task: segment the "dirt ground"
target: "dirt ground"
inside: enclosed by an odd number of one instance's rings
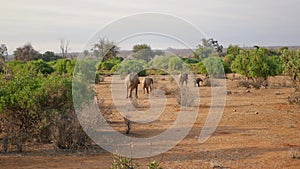
[[[211,87],[200,87],[200,104],[199,111],[196,122],[188,135],[177,145],[170,150],[160,155],[154,157],[134,160],[141,168],[145,168],[150,161],[156,160],[161,162],[161,166],[165,169],[234,168],[279,168],[299,168],[300,164],[300,159],[294,159],[290,157],[292,153],[300,155],[300,106],[288,104],[288,96],[294,91],[289,86],[289,79],[286,77],[278,77],[270,78],[270,83],[269,88],[253,89],[247,89],[239,86],[240,78],[231,76],[226,80],[228,93],[226,97],[226,103],[222,118],[215,133],[203,144],[198,143],[199,134],[203,126],[210,107],[211,97]],[[24,168],[28,169],[45,168],[109,168],[112,161],[112,154],[103,150],[98,150],[94,152],[83,152],[69,153],[47,149],[48,144],[41,147],[32,148],[32,150],[24,153],[14,153],[0,154],[0,168]],[[149,124],[133,124],[130,136],[143,138],[156,135],[167,129],[175,120],[180,107],[176,99],[176,90],[178,90],[175,81],[170,82],[170,76],[154,76],[154,87],[162,90],[166,90],[167,103],[163,113],[157,120]],[[96,91],[99,98],[104,98],[106,105],[112,105],[111,94],[111,77],[107,77],[104,82],[95,86]],[[108,120],[114,128],[124,134],[126,128],[122,117],[114,107],[112,113],[108,116]],[[149,107],[148,95],[144,95],[140,86],[136,106],[140,110],[147,110]]]

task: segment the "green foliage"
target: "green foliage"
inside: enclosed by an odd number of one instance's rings
[[[118,66],[123,60],[124,59],[120,57],[116,57],[116,58],[110,60],[102,61],[98,63],[97,62],[96,69],[99,70],[113,70],[111,69],[115,66]]]
[[[169,57],[165,56],[155,56],[154,58],[150,63],[151,66],[157,69],[166,70],[168,69],[169,63]]]
[[[209,57],[210,55],[214,53],[214,49],[209,47],[206,47],[202,45],[198,45],[197,48],[194,53],[194,57],[198,59],[198,60],[202,60]]]
[[[182,58],[183,62],[187,64],[194,64],[199,62],[199,60],[197,60],[189,58]]]
[[[221,55],[223,48],[223,46],[218,44],[218,43],[219,42],[212,39],[202,39],[202,44],[199,44],[196,49],[194,53],[194,57],[199,60],[201,61],[202,60],[209,57],[213,57]]]
[[[119,155],[115,154],[113,156],[113,161],[111,166],[110,169],[138,169],[139,167],[138,163],[132,162],[134,161],[130,158],[123,157]],[[160,165],[160,163],[156,161],[151,161],[153,162],[149,162],[148,166],[147,164],[147,169],[163,169]]]
[[[164,70],[165,71],[175,72],[179,71],[188,70],[189,68],[188,64],[184,62],[182,58],[175,56],[155,56],[153,60],[150,62],[151,68]],[[192,60],[186,59],[184,60],[187,62],[192,62]]]
[[[76,71],[76,75],[81,77],[78,78],[89,83],[93,83],[95,82],[96,72],[96,67],[97,61],[92,59],[93,60],[85,59],[83,60],[77,60],[76,65],[74,71]]]
[[[31,61],[27,63],[29,65],[28,69],[29,67],[29,71],[33,72],[33,71],[37,73],[41,73],[45,75],[50,74],[54,72],[54,69],[49,65],[45,62],[41,60],[36,60],[38,61]]]
[[[75,79],[73,86],[79,92],[72,93],[72,78],[71,74],[65,73],[61,70],[67,70],[67,68],[61,69],[55,72],[51,66],[41,60],[24,62],[19,61],[7,62],[7,66],[10,70],[10,73],[14,75],[9,79],[0,79],[0,119],[2,124],[1,129],[5,134],[9,144],[17,144],[18,150],[22,152],[22,144],[32,138],[40,139],[43,137],[49,139],[57,130],[55,139],[58,147],[65,148],[71,148],[75,146],[83,145],[84,141],[88,140],[85,134],[80,134],[84,137],[77,138],[79,137],[78,133],[84,133],[75,117],[74,107],[72,99],[72,95],[76,97],[78,102],[83,103],[93,99],[94,94],[92,89],[85,84],[89,82],[82,80],[80,81]],[[58,61],[59,65],[63,64],[67,67],[69,62],[64,62],[67,60],[62,60]],[[76,102],[76,108],[80,108],[80,104]],[[49,62],[54,66],[58,62]],[[5,151],[7,150],[7,145],[4,145]],[[49,132],[44,133],[46,128]],[[6,74],[0,74],[1,76]]]
[[[72,98],[72,90],[71,85],[72,81],[71,76],[67,77],[54,74],[47,76],[48,77],[37,75],[38,76],[15,74],[11,80],[7,81],[1,81],[0,96],[0,114],[3,124],[5,124],[6,128],[2,128],[3,132],[7,133],[7,138],[13,143],[18,141],[19,147],[19,151],[22,151],[21,145],[28,139],[31,139],[37,137],[44,126],[50,123],[50,117],[54,116],[57,113],[66,113],[73,109]],[[10,122],[14,120],[14,124]]]
[[[292,76],[294,80],[297,80],[297,78],[300,78],[300,50],[297,51],[293,50],[284,49],[282,52],[280,57],[283,64],[284,73],[290,76]]]
[[[26,75],[30,74],[32,76],[37,76],[35,75],[40,74],[47,75],[52,73],[55,71],[51,66],[51,65],[41,60],[34,60],[32,61],[25,62],[21,61],[15,61],[7,62],[5,63],[7,71],[13,74],[14,75]]]
[[[159,165],[161,164],[156,161],[152,161],[154,162],[150,162],[148,165],[148,169],[164,169]]]
[[[113,155],[113,159],[112,166],[111,165],[110,169],[134,169],[138,168],[138,164],[133,162],[133,160],[125,157],[122,157],[116,154]]]
[[[145,50],[151,50],[151,47],[149,45],[145,44],[138,44],[133,46],[133,51],[132,52],[134,53]]]
[[[55,53],[50,51],[46,51],[42,56],[43,57],[41,57],[43,61],[48,62],[56,60],[61,59],[61,57],[57,55],[55,55]]]
[[[100,38],[98,42],[95,44],[94,45],[92,51],[93,51],[93,55],[97,58],[100,58],[104,60],[109,60],[114,58],[117,57],[118,52],[119,54],[120,49],[113,41],[109,41],[109,40],[104,38]],[[89,53],[88,51],[84,51],[84,55],[86,56],[90,54]]]
[[[171,56],[169,59],[169,63],[168,67],[169,71],[182,71],[184,67],[184,65],[183,67],[184,63],[181,58],[175,56]]]
[[[237,45],[232,46],[234,45],[229,45],[226,51],[226,54],[229,55],[237,56],[240,52],[241,48]]]
[[[204,65],[206,70],[208,74],[218,77],[224,77],[225,73],[224,70],[223,65],[220,58],[218,57],[210,57],[203,60],[203,65]]]
[[[282,68],[282,64],[279,58],[275,55],[270,55],[268,54],[272,54],[267,50],[263,48],[259,48],[255,50],[242,50],[240,53],[232,63],[231,67],[233,71],[234,71],[243,75],[249,78],[249,77],[254,78],[262,78],[267,79],[268,76],[274,76],[278,74],[281,74]]]
[[[76,61],[74,60],[64,59],[61,59],[54,61],[48,63],[54,68],[57,73],[62,74],[67,74],[72,75],[75,67]]]
[[[146,76],[146,69],[147,63],[143,60],[126,60],[119,64],[119,65],[116,72],[121,75],[126,75],[130,73],[138,73],[139,76]]]
[[[227,63],[222,60],[221,60],[225,74],[230,73],[232,73],[232,71],[229,64]]]
[[[142,60],[150,61],[155,55],[155,54],[152,50],[150,46],[146,44],[138,44],[133,46],[133,54],[132,56],[137,59]]]
[[[231,66],[232,63],[235,59],[237,55],[229,54],[228,54],[224,57],[223,61],[224,59],[224,63],[225,62],[229,65]]]
[[[250,57],[250,51],[244,50],[242,50],[238,56],[237,54],[237,57],[235,59],[232,63],[231,68],[233,71],[238,73],[244,76],[249,77],[250,77],[249,71]]]

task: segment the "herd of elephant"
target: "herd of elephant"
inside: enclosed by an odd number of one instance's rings
[[[126,93],[127,93],[126,98],[132,98],[132,91],[135,90],[136,98],[138,98],[138,85],[141,83],[137,74],[129,74],[125,77]],[[147,92],[148,95],[150,90],[151,91],[152,91],[154,82],[153,78],[147,77],[143,79],[142,84],[143,92],[145,95],[145,89]],[[187,85],[188,81],[188,74],[186,73],[180,73],[179,76],[179,84],[182,85]],[[202,82],[204,81],[200,78],[195,78],[194,81],[194,86],[196,86],[200,87],[200,82]],[[129,95],[128,97],[128,93],[129,91]]]

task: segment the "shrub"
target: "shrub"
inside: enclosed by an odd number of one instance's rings
[[[203,61],[203,65],[204,65],[207,72],[209,74],[216,77],[224,77],[225,73],[224,71],[223,64],[225,62],[222,63],[219,57],[208,57],[210,58],[205,58]]]
[[[34,139],[47,142],[54,140],[59,148],[74,148],[85,143],[88,143],[88,138],[82,130],[77,120],[73,106],[72,97],[72,77],[69,75],[64,75],[52,74],[48,76],[43,76],[39,74],[35,76],[29,75],[22,75],[16,74],[10,81],[0,81],[0,118],[2,121],[2,125],[1,130],[6,134],[3,143],[4,151],[7,151],[8,145],[16,145],[18,151],[22,151],[22,146],[26,141]],[[86,99],[87,92],[80,94],[79,98]]]
[[[121,63],[120,63],[119,67],[118,67],[116,72],[121,75],[126,75],[130,73],[138,73],[139,76],[146,76],[146,69],[147,63],[143,60],[126,60]]]
[[[274,76],[278,74],[281,74],[282,68],[282,63],[278,57],[274,55],[269,55],[269,53],[266,49],[262,48],[260,48],[256,50],[242,50],[240,53],[232,63],[231,67],[233,71],[234,71],[249,78],[262,78],[266,79],[270,76]]]
[[[74,60],[64,59],[60,59],[55,61],[50,62],[50,63],[57,73],[62,74],[66,74],[73,75],[73,72],[75,67],[76,61]]]
[[[113,159],[112,166],[111,165],[110,169],[134,169],[138,168],[138,164],[133,162],[133,160],[125,157],[122,157],[116,154],[113,155]]]

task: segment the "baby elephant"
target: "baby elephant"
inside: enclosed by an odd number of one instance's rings
[[[136,94],[136,98],[138,98],[138,84],[140,84],[140,82],[139,78],[137,74],[128,74],[125,79],[126,91],[127,89],[127,94],[126,98],[128,98],[128,90],[130,90],[129,97],[130,99],[132,96],[132,91],[135,89]]]
[[[147,94],[149,94],[149,89],[151,93],[153,85],[153,82],[154,84],[153,78],[145,78],[142,83],[143,85],[143,92],[145,95],[145,88],[147,90]]]
[[[196,78],[194,81],[194,87],[196,87],[196,83],[199,88],[200,86],[200,82],[202,82],[204,81],[200,78]]]

